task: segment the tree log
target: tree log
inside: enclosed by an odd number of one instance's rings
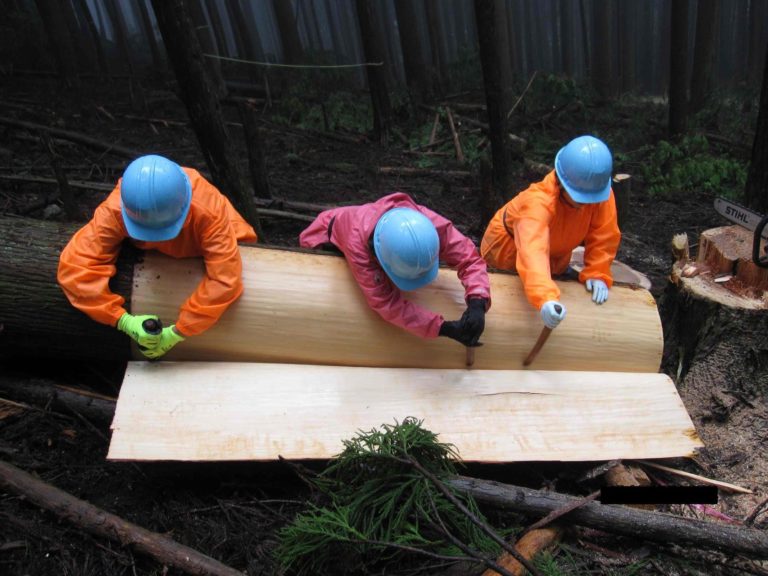
[[[63,409],[76,412],[91,421],[109,425],[114,415],[116,400],[64,387],[55,382],[43,379],[33,379],[17,378],[3,374],[0,377],[0,395],[19,401],[40,406],[51,406],[55,409]]]
[[[43,358],[88,359],[96,358],[127,360],[130,355],[129,338],[110,327],[96,323],[72,306],[57,283],[56,276],[60,252],[77,229],[78,225],[49,222],[8,216],[0,216],[0,284],[0,359],[20,356],[38,359]],[[122,249],[117,272],[111,283],[112,290],[130,300],[133,265],[137,257],[137,251]]]
[[[242,572],[236,570],[196,550],[181,544],[164,535],[152,532],[92,505],[40,480],[8,463],[0,461],[0,485],[16,494],[97,536],[104,537],[123,545],[128,544],[134,546],[138,550],[155,558],[164,564],[178,568],[189,574],[212,576],[242,576]]]
[[[572,511],[563,518],[572,523],[634,538],[641,538],[656,542],[686,544],[705,549],[716,549],[726,552],[743,554],[762,559],[768,558],[768,534],[764,531],[679,517],[664,513],[644,511],[622,506],[608,505],[590,502]],[[447,483],[454,488],[470,495],[480,502],[531,515],[541,516],[574,502],[577,498],[552,492],[545,492],[496,482],[463,477],[456,477]]]

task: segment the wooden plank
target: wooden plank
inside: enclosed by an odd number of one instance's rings
[[[246,361],[418,368],[463,368],[467,357],[463,346],[446,338],[423,340],[389,324],[369,309],[343,258],[318,254],[256,247],[242,247],[244,293],[212,329],[175,347],[167,356],[169,360]],[[658,372],[662,351],[662,329],[655,301],[647,290],[615,286],[606,305],[595,306],[584,286],[576,282],[561,282],[562,300],[567,308],[567,318],[555,331],[533,365],[535,369],[634,372]],[[476,350],[474,369],[519,369],[542,329],[540,315],[526,300],[519,277],[504,273],[491,273],[492,308],[487,315],[482,347]],[[204,267],[199,259],[172,259],[150,251],[143,262],[135,266],[131,309],[136,314],[157,313],[166,325],[175,321],[179,307],[201,279]],[[442,268],[436,281],[426,287],[408,294],[408,298],[451,319],[458,319],[465,310],[464,291],[454,271]],[[136,349],[134,358],[142,358]]]
[[[439,434],[440,440],[454,444],[466,461],[498,462],[559,460],[572,461],[661,458],[687,456],[702,445],[672,381],[664,374],[534,371],[404,369],[219,362],[129,362],[117,405],[108,459],[119,460],[168,460],[191,461],[301,459],[326,459],[342,451],[342,440],[351,438],[360,430],[367,430],[411,416],[424,420],[424,426]]]

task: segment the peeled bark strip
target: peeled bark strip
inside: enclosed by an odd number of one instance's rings
[[[562,537],[563,529],[561,525],[553,525],[553,526],[535,530],[526,534],[516,542],[515,546],[520,554],[527,560],[532,560],[539,553],[556,545]],[[506,551],[497,559],[497,563],[515,576],[523,576],[527,573],[525,567]],[[497,576],[499,573],[492,569],[487,569],[481,576]]]
[[[242,576],[243,573],[225,565],[214,559],[158,533],[152,532],[96,507],[38,479],[8,463],[0,461],[0,486],[55,514],[92,534],[118,542],[123,545],[132,545],[139,551],[155,558],[163,564],[178,568],[189,574],[211,576]]]
[[[589,527],[621,535],[663,543],[685,544],[704,549],[716,549],[726,552],[743,554],[762,559],[768,558],[768,535],[765,531],[680,517],[664,513],[643,511],[622,506],[608,505],[592,502],[576,509],[565,517],[572,524]],[[470,495],[480,502],[532,515],[540,516],[562,507],[577,499],[566,495],[465,477],[457,477],[447,482],[451,486]]]

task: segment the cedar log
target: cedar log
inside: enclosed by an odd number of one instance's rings
[[[622,506],[606,505],[595,502],[590,502],[570,512],[565,518],[572,523],[634,538],[641,538],[655,542],[685,544],[704,549],[712,548],[726,552],[744,554],[755,558],[768,559],[768,535],[765,531],[680,517],[665,513],[642,511]],[[447,482],[450,486],[475,498],[478,502],[513,510],[524,514],[542,516],[578,500],[574,497],[552,492],[547,492],[501,483],[458,476]]]
[[[176,567],[189,574],[220,576],[243,576],[242,572],[236,570],[196,550],[181,544],[164,535],[149,531],[46,483],[8,463],[0,461],[0,486],[21,496],[92,534],[110,539],[123,545],[130,544],[138,550],[155,558],[163,564]]]
[[[16,357],[44,358],[126,360],[130,358],[130,339],[113,328],[93,321],[71,305],[56,280],[59,256],[63,248],[80,225],[0,215],[0,327],[0,360]],[[135,249],[126,249],[127,243],[121,252],[116,275],[110,284],[113,291],[130,301],[133,276],[133,267],[138,255]]]

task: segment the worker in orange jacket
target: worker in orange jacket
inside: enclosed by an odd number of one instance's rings
[[[228,199],[194,169],[184,168],[162,156],[151,155],[138,158],[129,165],[108,198],[98,206],[91,221],[75,233],[61,254],[58,270],[58,282],[72,304],[97,322],[114,326],[137,342],[143,354],[150,358],[159,358],[187,337],[200,334],[215,324],[224,312],[242,293],[242,263],[237,243],[258,240],[255,231],[237,212]],[[160,334],[149,333],[145,321],[158,319],[155,315],[132,316],[124,307],[125,299],[109,290],[108,282],[116,272],[116,262],[122,243],[127,237],[142,250],[154,249],[175,258],[204,257],[206,273],[196,289],[182,305],[176,323],[164,328]]]
[[[542,320],[547,327],[554,328],[566,317],[566,308],[560,301],[560,291],[552,276],[567,273],[573,249],[584,243],[584,267],[578,276],[596,304],[603,304],[607,299],[612,283],[610,268],[619,246],[620,238],[614,197],[611,189],[612,157],[610,150],[600,139],[587,135],[572,140],[556,154],[555,169],[542,180],[531,185],[501,208],[490,221],[481,243],[481,254],[489,265],[499,269],[515,271],[520,275],[528,301],[541,313]]]

